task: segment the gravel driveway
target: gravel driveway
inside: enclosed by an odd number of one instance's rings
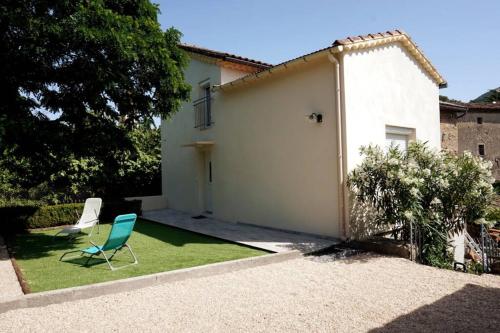
[[[107,296],[38,308],[14,310],[0,315],[0,331],[7,332],[125,331],[130,332],[162,331],[183,332],[201,331],[218,332],[224,331],[267,332],[282,331],[319,332],[410,331],[414,332],[451,331],[483,332],[497,331],[500,326],[500,276],[478,276],[437,269],[415,264],[404,259],[363,254],[344,260],[331,262],[304,258],[210,277],[194,279]]]

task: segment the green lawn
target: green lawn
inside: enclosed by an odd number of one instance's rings
[[[63,262],[58,260],[64,252],[82,248],[89,246],[88,236],[83,234],[71,243],[62,237],[54,240],[52,236],[59,230],[38,231],[16,236],[13,244],[14,256],[32,292],[37,292],[83,285],[167,271],[266,254],[266,252],[238,245],[213,238],[138,219],[129,242],[139,260],[139,264],[130,266],[116,271],[111,271],[105,261],[100,258],[92,259],[87,267],[83,266],[86,259],[78,258]],[[115,267],[129,263],[133,261],[128,250],[124,249],[114,257],[112,262]],[[94,232],[91,239],[98,244],[102,244],[108,235],[111,225],[103,224],[100,228],[100,234]]]

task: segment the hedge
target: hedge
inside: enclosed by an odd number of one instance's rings
[[[43,205],[32,202],[26,202],[26,204],[18,203],[8,206],[0,207],[0,218],[1,216],[0,229],[0,233],[15,233],[29,229],[44,228],[72,224],[76,223],[83,210],[84,203],[74,203],[54,205]],[[111,222],[118,215],[128,213],[135,213],[141,216],[141,200],[126,201],[124,200],[115,200],[111,201],[105,201],[101,209],[101,213],[99,218],[101,222]]]

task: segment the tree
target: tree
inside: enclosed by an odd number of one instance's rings
[[[491,89],[487,92],[481,95],[475,99],[470,102],[477,103],[495,103],[500,102],[500,88],[495,88],[497,89]]]
[[[89,117],[89,112],[104,119],[123,120],[129,127],[136,121],[158,116],[165,117],[179,108],[180,101],[188,97],[189,87],[183,80],[183,68],[186,64],[186,57],[178,47],[180,32],[172,28],[163,33],[157,20],[158,8],[147,0],[60,0],[54,1],[32,0],[5,0],[0,7],[0,41],[2,48],[0,55],[0,70],[3,95],[2,108],[3,113],[20,117],[41,109],[60,115],[60,119],[79,128]]]
[[[140,148],[129,134],[134,128],[150,122],[154,116],[169,117],[189,95],[189,86],[184,82],[183,71],[188,59],[178,46],[181,34],[174,27],[162,32],[157,19],[158,7],[147,0],[6,0],[0,4],[0,86],[2,93],[0,108],[0,167],[5,170],[3,178],[14,181],[13,188],[25,190],[53,182],[62,172],[87,166],[93,171],[97,166],[102,177],[107,178],[119,169],[125,155],[132,159],[137,158]]]
[[[450,98],[446,96],[442,95],[439,95],[439,101],[446,102],[448,102],[462,104],[465,103],[461,101],[456,99]]]

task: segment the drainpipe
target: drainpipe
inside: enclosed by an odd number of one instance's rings
[[[341,46],[330,50],[328,57],[329,61],[334,64],[335,88],[335,108],[336,120],[337,142],[337,165],[339,172],[339,179],[338,186],[339,198],[338,202],[339,210],[339,219],[341,226],[341,239],[347,239],[346,210],[346,190],[343,151],[343,132],[342,127],[343,119],[342,115],[341,92],[340,67],[340,63],[335,55],[343,51]]]

